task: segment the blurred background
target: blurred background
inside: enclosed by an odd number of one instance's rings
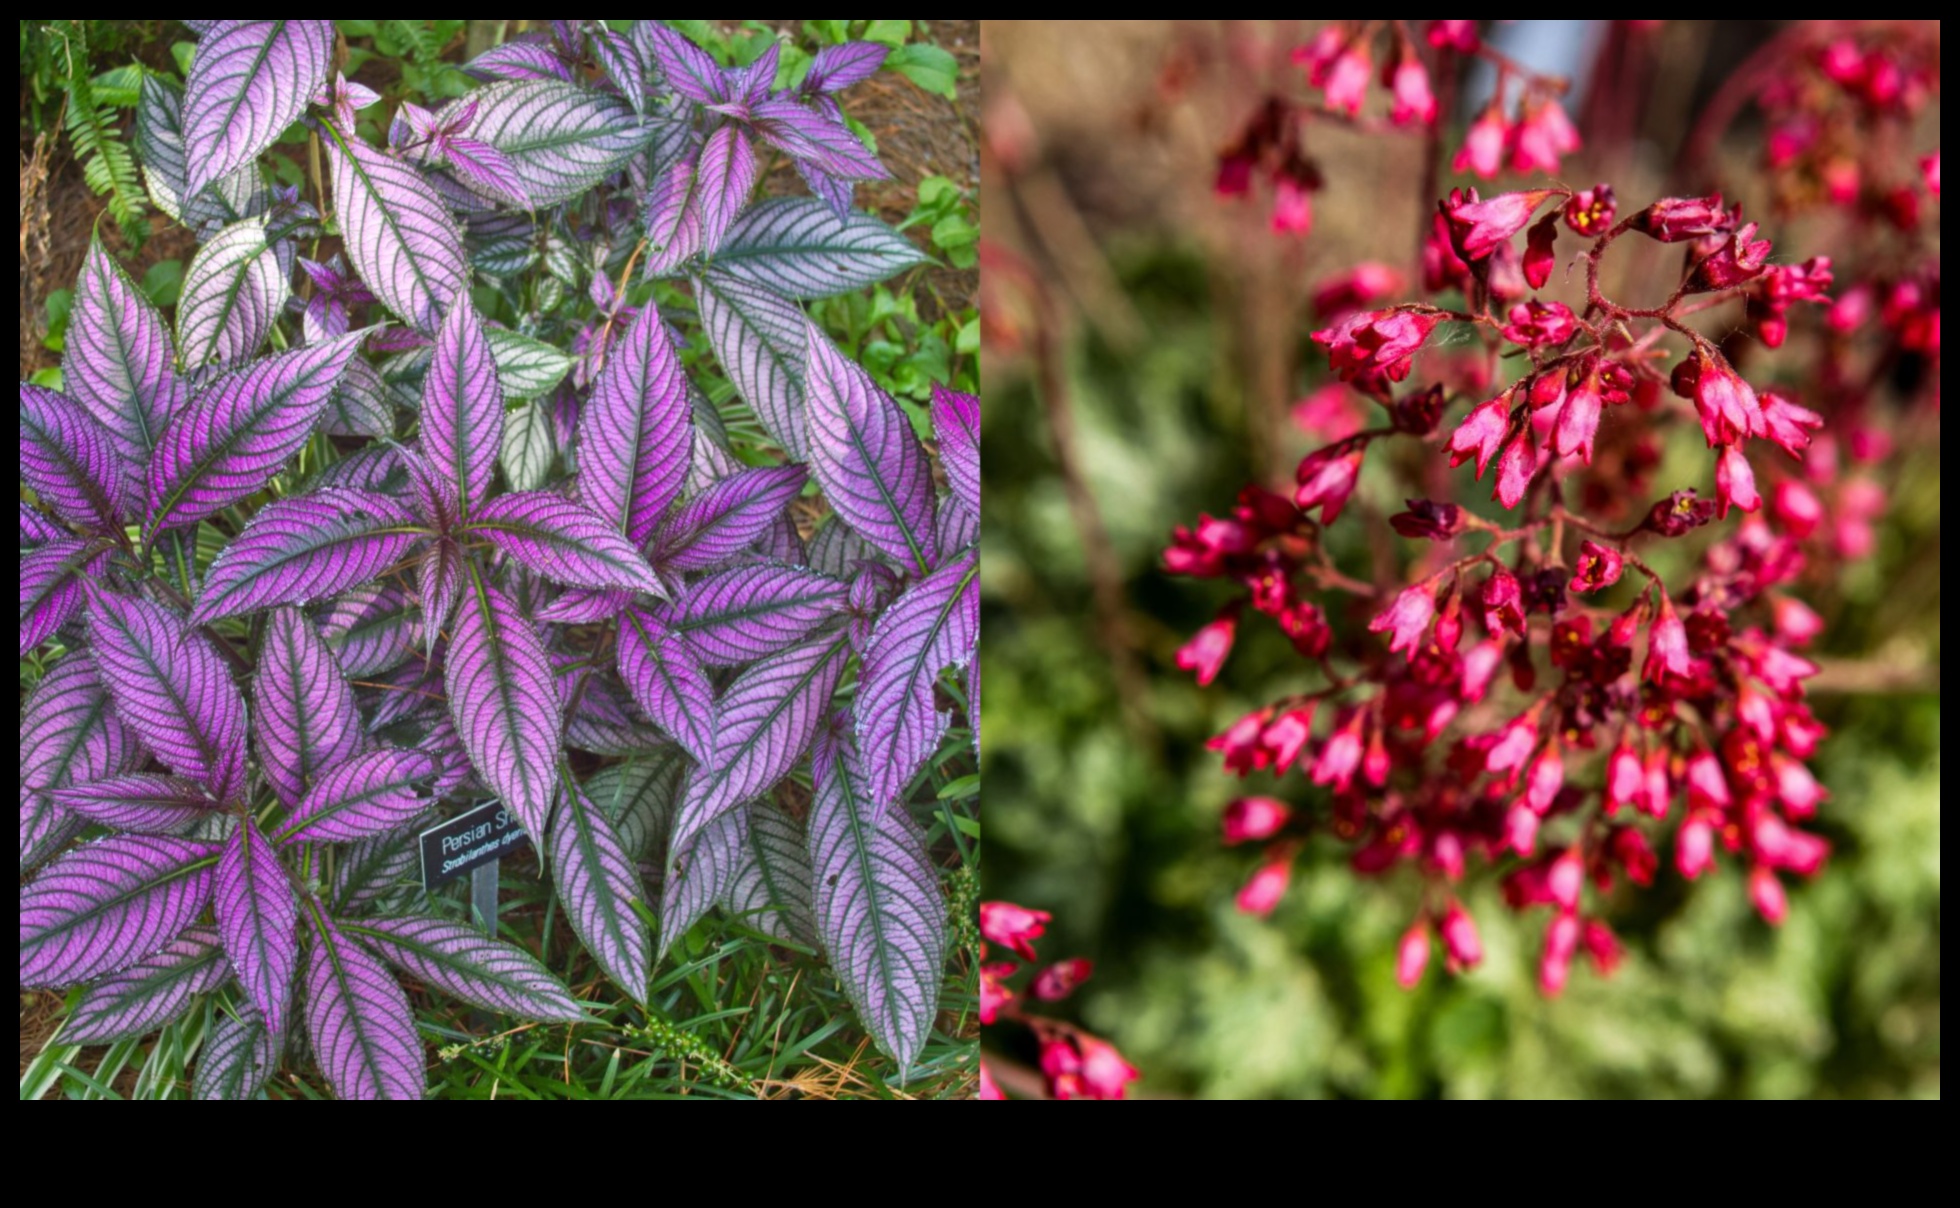
[[[1313,285],[1365,259],[1413,271],[1416,241],[1441,191],[1476,182],[1487,195],[1527,183],[1508,174],[1492,185],[1448,171],[1485,81],[1461,79],[1441,140],[1313,122],[1306,147],[1326,177],[1304,238],[1271,232],[1268,195],[1223,200],[1212,192],[1219,154],[1271,90],[1318,102],[1286,51],[1312,39],[1316,24],[1125,22],[1071,27],[989,21],[982,31],[986,107],[982,311],[986,389],[983,589],[987,859],[983,894],[1054,912],[1043,957],[1089,956],[1097,972],[1062,1011],[1115,1042],[1143,1073],[1143,1097],[1939,1096],[1940,887],[1939,516],[1937,413],[1893,415],[1902,451],[1872,469],[1889,497],[1871,555],[1806,582],[1802,594],[1828,619],[1812,706],[1833,732],[1812,766],[1833,794],[1818,816],[1835,854],[1815,880],[1791,883],[1791,915],[1779,930],[1756,917],[1734,862],[1690,887],[1666,869],[1652,889],[1616,897],[1606,911],[1630,951],[1613,978],[1578,970],[1562,999],[1542,999],[1534,983],[1542,920],[1502,910],[1490,873],[1474,862],[1463,895],[1483,931],[1487,958],[1471,975],[1396,988],[1393,950],[1418,901],[1414,872],[1363,879],[1346,866],[1352,848],[1320,836],[1308,844],[1287,897],[1269,920],[1238,914],[1232,903],[1257,854],[1218,843],[1220,809],[1242,792],[1312,801],[1304,778],[1228,777],[1204,741],[1286,689],[1294,655],[1271,624],[1247,622],[1222,677],[1203,690],[1172,659],[1235,587],[1164,575],[1159,558],[1173,525],[1227,512],[1244,483],[1283,484],[1314,440],[1292,413],[1326,378],[1326,361],[1308,341]],[[1655,196],[1718,187],[1747,201],[1784,260],[1832,250],[1837,218],[1781,215],[1760,182],[1764,127],[1745,102],[1763,47],[1791,30],[1776,23],[1524,23],[1484,30],[1510,54],[1576,80],[1565,102],[1589,144],[1563,166],[1566,184],[1612,180],[1625,215]],[[1330,529],[1344,568],[1399,555],[1359,523]],[[1656,493],[1707,479],[1711,460],[1697,437],[1662,466]],[[1033,1064],[1032,1042],[1003,1028],[993,1050],[1006,1061]],[[1936,96],[1913,149],[1938,148]],[[1397,507],[1366,473],[1357,503]],[[1779,379],[1775,356],[1745,366],[1759,385]],[[1697,132],[1691,123],[1711,103],[1734,119]]]

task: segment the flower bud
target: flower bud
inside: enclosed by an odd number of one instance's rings
[[[1569,977],[1570,964],[1578,944],[1581,927],[1576,916],[1569,913],[1562,913],[1554,917],[1547,930],[1545,945],[1539,972],[1540,989],[1547,997],[1557,997],[1562,991]]]
[[[1236,629],[1237,608],[1228,606],[1211,622],[1202,627],[1189,643],[1177,652],[1175,662],[1180,669],[1194,671],[1199,685],[1209,685],[1216,677],[1233,646]]]
[[[981,933],[989,941],[1009,948],[1028,961],[1036,959],[1032,941],[1040,937],[1052,917],[1048,912],[1033,910],[1005,901],[988,901],[980,903],[979,912]]]
[[[1398,946],[1396,972],[1398,984],[1404,989],[1411,989],[1420,981],[1430,955],[1429,927],[1426,920],[1418,919],[1403,935]]]
[[[1066,998],[1075,988],[1088,979],[1092,971],[1092,962],[1085,958],[1070,958],[1047,966],[1037,976],[1032,985],[1032,991],[1035,997],[1044,1001],[1058,1001]]]
[[[1391,605],[1372,620],[1369,626],[1371,632],[1392,632],[1390,651],[1414,650],[1428,627],[1435,614],[1433,588],[1418,584],[1402,590]]]
[[[1236,899],[1237,908],[1243,912],[1264,917],[1272,912],[1283,896],[1289,881],[1293,855],[1291,847],[1280,847],[1260,866],[1239,892]]]
[[[1237,798],[1228,803],[1223,816],[1223,841],[1230,845],[1252,840],[1264,840],[1279,832],[1290,817],[1290,807],[1271,797],[1255,796]]]
[[[1480,963],[1482,956],[1481,942],[1473,919],[1456,900],[1452,900],[1440,925],[1447,958],[1453,972],[1471,968]]]

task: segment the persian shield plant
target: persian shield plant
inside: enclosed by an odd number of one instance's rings
[[[304,1044],[340,1098],[421,1098],[425,1058],[401,976],[490,1012],[568,1024],[587,1018],[583,1005],[540,960],[404,881],[431,821],[493,799],[521,821],[568,924],[620,992],[642,1001],[659,957],[716,906],[772,937],[823,953],[878,1046],[909,1067],[933,1027],[948,946],[947,903],[911,799],[967,751],[977,707],[977,398],[940,389],[930,410],[946,494],[908,415],[806,318],[798,300],[852,291],[920,261],[911,243],[851,204],[851,182],[885,173],[844,121],[833,95],[880,68],[883,46],[826,47],[794,79],[775,52],[730,69],[667,26],[564,22],[488,51],[465,69],[484,86],[433,110],[404,102],[383,124],[358,114],[380,98],[334,74],[331,22],[204,21],[184,86],[145,76],[137,141],[151,197],[201,238],[170,323],[98,243],[82,268],[59,388],[21,383],[21,652],[46,668],[22,707],[21,985],[83,987],[61,1035],[72,1043],[142,1036],[218,994],[224,1008],[197,1061],[199,1097],[247,1098]],[[298,122],[321,154],[328,212],[263,181],[261,159]],[[791,163],[817,196],[755,199],[766,159]],[[717,405],[682,369],[706,346],[739,396]]]

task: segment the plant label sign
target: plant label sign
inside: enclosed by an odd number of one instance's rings
[[[474,809],[419,834],[423,886],[428,891],[502,855],[527,838],[516,816],[497,801]]]

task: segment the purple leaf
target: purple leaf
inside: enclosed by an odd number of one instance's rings
[[[180,835],[195,823],[210,818],[216,803],[205,789],[190,780],[152,773],[134,773],[53,789],[50,794],[57,805],[75,815],[120,831],[153,834]]]
[[[946,905],[920,831],[899,807],[876,807],[865,797],[859,756],[846,739],[830,733],[819,737],[813,758],[814,796],[808,823],[817,930],[833,966],[871,1035],[902,1067],[909,1066],[933,1026],[947,941]]]
[[[143,498],[151,452],[174,415],[182,408],[189,391],[173,369],[174,352],[168,327],[151,302],[96,241],[92,240],[75,289],[63,359],[63,383],[83,409],[102,426],[124,469],[124,499],[132,506]]]
[[[351,940],[317,909],[309,911],[315,938],[308,956],[305,974],[308,1028],[314,1054],[336,1097],[345,1100],[384,1099],[419,1099],[423,1098],[425,1060],[407,997],[380,961]]]
[[[274,1030],[283,1029],[299,954],[297,929],[299,904],[291,882],[272,847],[249,816],[228,838],[218,865],[215,886],[216,916],[225,951],[247,996]]]
[[[815,325],[808,326],[807,407],[811,429],[811,466],[817,481],[837,514],[866,540],[902,564],[923,572],[936,563],[933,529],[934,492],[927,461],[906,415],[856,364],[843,357]]]
[[[20,867],[22,873],[41,862],[81,829],[82,820],[54,803],[48,791],[65,785],[102,779],[137,766],[144,757],[138,738],[114,714],[92,657],[78,650],[51,665],[22,708],[20,729],[21,789]]]
[[[616,33],[601,23],[594,22],[588,30],[587,44],[595,61],[602,69],[605,75],[626,99],[636,114],[644,114],[646,101],[646,64],[641,48],[630,34]]]
[[[535,40],[514,40],[489,50],[463,66],[462,70],[482,80],[515,79],[555,79],[570,82],[574,77],[572,67],[542,38]]]
[[[807,637],[813,630],[839,614],[846,598],[846,584],[803,568],[770,564],[758,564],[735,568],[694,581],[677,604],[665,606],[657,613],[671,630],[685,638],[708,666],[731,666],[761,658]]]
[[[339,850],[334,870],[334,910],[341,915],[356,913],[372,907],[393,893],[419,864],[419,848],[414,827],[410,826],[347,845]],[[414,890],[420,892],[419,881]]]
[[[848,42],[823,48],[817,52],[802,82],[802,91],[834,93],[870,77],[883,63],[889,48],[876,42]]]
[[[189,164],[182,132],[183,86],[159,74],[145,72],[142,80],[135,126],[135,147],[144,168],[146,190],[159,209],[195,231],[204,233],[248,215],[266,211],[271,199],[256,162],[248,163],[194,195],[185,193]]]
[[[816,197],[834,214],[840,219],[848,218],[853,213],[854,189],[853,182],[832,178],[810,161],[798,159],[791,162]]]
[[[860,563],[873,562],[882,565],[886,560],[882,554],[842,521],[834,517],[821,524],[809,543],[808,563],[811,568],[838,579],[849,580],[860,574]]]
[[[526,210],[534,208],[519,166],[502,151],[491,145],[472,138],[456,136],[443,139],[444,157],[450,171],[459,182],[491,199]]]
[[[635,27],[634,34],[670,89],[687,99],[704,105],[720,103],[728,99],[724,77],[719,66],[710,55],[678,32],[654,20],[643,20]]]
[[[934,686],[941,670],[950,665],[963,667],[970,659],[979,637],[978,553],[972,550],[918,582],[886,609],[873,630],[863,656],[855,707],[857,744],[867,766],[860,790],[871,802],[881,805],[895,800],[911,777],[933,752],[947,723],[934,707]]]
[[[688,156],[662,166],[652,179],[644,207],[648,253],[643,265],[643,280],[670,275],[684,262],[701,251],[703,232],[700,209],[695,200],[696,156]]]
[[[261,489],[306,442],[356,349],[362,333],[353,333],[332,341],[260,359],[247,367],[216,378],[200,392],[167,431],[153,454],[149,478],[149,532],[154,533],[203,521]]]
[[[758,661],[734,678],[718,702],[713,757],[693,776],[675,823],[671,850],[684,856],[691,841],[708,823],[747,800],[763,794],[788,772],[808,745],[825,713],[849,655],[849,645],[834,635],[815,639]]]
[[[798,529],[796,519],[786,510],[777,513],[750,548],[764,560],[790,565],[801,566],[807,563],[807,553]]]
[[[228,973],[225,954],[212,927],[200,926],[189,929],[158,952],[89,986],[62,1026],[61,1041],[76,1044],[103,1044],[142,1036],[178,1018],[189,1009],[195,996],[218,988]]]
[[[554,493],[541,491],[503,495],[480,508],[463,531],[479,533],[521,565],[553,582],[580,587],[643,591],[664,598],[667,592],[637,549],[589,507]]]
[[[935,516],[935,544],[944,557],[979,539],[979,520],[956,495],[950,494],[941,498]]]
[[[578,498],[637,547],[652,532],[680,491],[690,458],[692,436],[691,409],[677,357],[656,311],[648,305],[615,342],[582,413],[579,434]]]
[[[429,917],[416,916],[345,922],[341,926],[402,971],[476,1007],[517,1017],[554,1022],[582,1022],[586,1017],[563,985],[535,958],[517,946],[487,936],[465,924]]]
[[[752,107],[752,124],[761,137],[794,158],[807,161],[831,177],[842,179],[884,179],[891,175],[849,127],[827,113],[792,96],[774,96]]]
[[[282,608],[268,616],[254,681],[255,738],[264,778],[288,809],[298,804],[323,771],[341,764],[362,748],[361,721],[351,691],[328,645],[294,608]]]
[[[185,367],[193,369],[212,361],[231,367],[248,361],[265,341],[290,292],[267,237],[264,217],[254,217],[223,227],[200,247],[185,273],[176,315],[177,345]]]
[[[90,646],[119,716],[171,770],[207,786],[219,800],[229,800],[244,790],[246,719],[243,699],[225,662],[204,637],[190,629],[175,613],[149,601],[98,590],[91,585]]]
[[[587,670],[582,674],[582,684],[566,717],[564,742],[568,746],[603,755],[631,755],[660,750],[674,750],[665,735],[651,724],[630,701],[624,687],[614,676]]]
[[[201,1053],[193,1086],[193,1097],[199,1100],[245,1100],[253,1098],[276,1067],[284,1041],[284,1035],[270,1031],[256,1011],[245,1008],[236,1016],[220,1014]]]
[[[328,488],[311,494],[276,501],[263,506],[210,566],[202,594],[190,617],[193,624],[207,624],[219,618],[269,607],[324,598],[380,576],[407,553],[426,534],[406,506],[388,496],[366,491]]]
[[[421,418],[421,451],[459,493],[465,514],[488,499],[502,434],[503,402],[492,357],[480,320],[466,297],[458,298],[437,334],[433,360],[424,379]]]
[[[423,613],[423,625],[426,647],[433,649],[440,633],[446,629],[462,587],[463,569],[463,554],[458,545],[446,536],[436,540],[420,557],[417,571],[418,587]]]
[[[759,162],[752,145],[739,126],[726,124],[708,137],[699,154],[695,169],[695,184],[690,204],[698,209],[700,217],[700,248],[710,256],[719,247],[736,216],[747,203],[759,177]]]
[[[414,166],[385,154],[329,126],[324,143],[331,166],[334,207],[342,225],[348,257],[368,288],[389,310],[423,334],[434,334],[453,299],[467,291],[469,277],[460,231],[442,198]]]
[[[651,963],[650,942],[646,927],[632,905],[643,898],[644,890],[637,870],[605,816],[568,779],[565,796],[550,831],[550,865],[567,918],[602,969],[635,1002],[644,1000]]]
[[[770,436],[780,444],[793,461],[809,459],[809,424],[805,411],[806,319],[799,305],[772,289],[750,283],[712,268],[694,278],[696,300],[710,344],[728,376]]]
[[[748,856],[748,811],[735,808],[710,821],[686,847],[670,846],[660,914],[660,951],[663,955],[715,904],[726,896],[740,867]],[[690,786],[702,774],[698,767],[689,777]]]
[[[414,612],[405,593],[393,586],[372,584],[343,593],[320,617],[317,627],[344,674],[351,677],[369,676],[394,668],[409,656],[414,646]]]
[[[645,859],[657,868],[663,863],[665,836],[690,761],[675,748],[667,746],[658,751],[600,769],[585,782],[582,789],[587,799],[608,816],[629,857]]]
[[[282,845],[298,842],[348,842],[380,835],[401,827],[422,813],[431,804],[426,785],[438,770],[428,755],[421,752],[388,749],[359,754],[322,774],[273,838]]]
[[[49,542],[22,556],[19,567],[20,611],[20,654],[24,656],[52,636],[78,614],[85,600],[82,576],[98,577],[106,561],[105,544],[65,536]]]
[[[335,34],[330,20],[266,21],[237,21],[199,42],[187,78],[183,115],[184,143],[191,150],[185,196],[194,197],[208,184],[252,162],[304,113],[307,103],[327,84]]]
[[[632,593],[624,591],[573,588],[565,590],[550,602],[536,611],[535,618],[542,624],[591,624],[612,618],[631,603]]]
[[[20,890],[20,982],[21,986],[63,986],[113,972],[155,952],[193,923],[209,901],[218,846],[156,836],[122,835],[100,839],[61,856]]]
[[[702,762],[708,758],[714,744],[715,704],[712,685],[696,653],[686,641],[670,633],[658,619],[642,609],[630,607],[621,612],[616,655],[620,675],[636,703],[691,756]]]
[[[320,430],[330,435],[386,437],[392,433],[394,425],[394,407],[387,383],[369,362],[357,356],[348,360],[340,383],[331,398],[320,423]],[[345,334],[344,321],[337,331],[322,332],[307,341],[311,343]]]
[[[723,94],[744,105],[753,107],[768,97],[777,75],[780,59],[780,44],[772,39],[761,54],[748,64],[727,69],[723,74],[727,82]]]
[[[800,465],[744,469],[710,486],[683,506],[662,529],[652,557],[667,572],[701,571],[726,562],[751,546],[800,494],[808,476]]]
[[[941,460],[953,493],[975,517],[981,512],[979,428],[980,422],[980,401],[977,396],[951,391],[936,383],[933,387],[932,417]]]
[[[646,133],[633,111],[618,98],[555,80],[528,80],[491,84],[470,95],[478,109],[469,136],[498,150],[510,161],[534,208],[545,208],[574,198],[621,169],[645,145]]]
[[[862,655],[871,638],[873,630],[888,604],[898,596],[901,586],[900,578],[883,561],[861,564],[854,578],[850,581],[846,609],[850,619],[848,632],[852,644]]]
[[[849,293],[884,280],[925,259],[907,238],[872,216],[855,212],[840,217],[821,201],[809,198],[770,198],[744,211],[729,229],[715,257],[715,269],[750,284],[796,298],[813,298]]]
[[[808,847],[803,824],[766,799],[758,799],[747,806],[747,849],[718,902],[727,911],[763,933],[809,946],[817,942],[812,906],[814,890]]]
[[[20,550],[24,554],[47,542],[72,537],[72,532],[66,527],[23,500],[19,502],[19,518]]]
[[[124,496],[125,472],[106,433],[72,399],[52,390],[24,382],[20,383],[20,474],[41,501],[64,520],[105,533],[118,531]]]
[[[402,495],[411,484],[404,451],[395,447],[377,444],[367,446],[324,468],[309,482],[312,487],[340,487],[370,491],[390,495]],[[350,359],[350,367],[356,362]]]
[[[553,801],[555,768],[560,752],[561,706],[538,634],[511,600],[472,569],[447,654],[446,685],[457,732],[477,772],[534,837],[545,833]]]

